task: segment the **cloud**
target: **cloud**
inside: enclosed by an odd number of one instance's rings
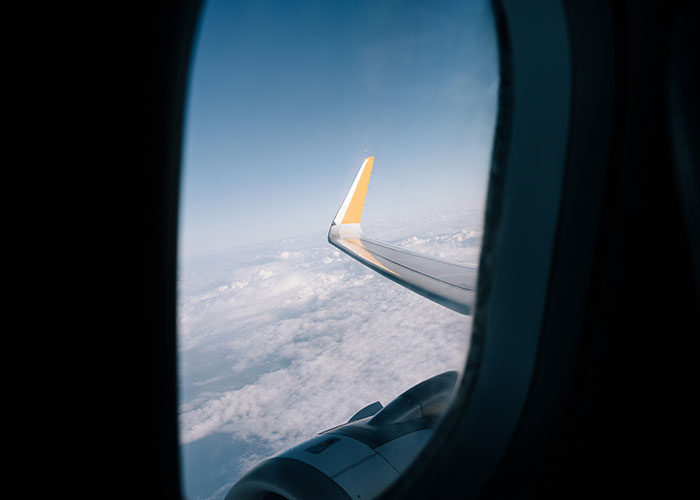
[[[259,271],[258,275],[263,279],[267,279],[275,275],[275,273],[265,269],[263,269]]]
[[[472,318],[455,313],[381,277],[324,242],[311,242],[301,249],[280,251],[276,244],[241,266],[233,264],[207,275],[217,277],[208,287],[196,279],[182,279],[179,309],[179,345],[183,386],[180,414],[181,443],[191,443],[216,433],[226,433],[231,440],[259,443],[260,459],[281,451],[345,421],[365,405],[378,400],[385,404],[413,385],[437,373],[464,366]],[[458,261],[476,263],[481,242],[477,222],[470,231],[453,227],[464,227],[464,214],[460,217],[430,219],[430,231],[411,233],[420,223],[409,224],[392,235],[397,242],[410,249]],[[249,456],[238,459],[241,468],[252,465]],[[189,276],[206,274],[192,269]]]

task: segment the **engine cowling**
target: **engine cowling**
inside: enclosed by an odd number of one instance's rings
[[[400,395],[384,408],[376,402],[362,409],[345,424],[330,429],[309,440],[259,464],[240,479],[227,494],[226,500],[261,500],[286,499],[290,500],[327,499],[368,499],[376,497],[407,469],[429,440],[438,421],[451,398],[458,375],[456,371],[449,371],[425,380]]]

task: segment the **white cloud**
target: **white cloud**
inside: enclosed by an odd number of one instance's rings
[[[267,279],[275,275],[275,273],[265,269],[263,269],[259,271],[258,275],[263,279]]]
[[[283,450],[347,420],[361,407],[379,399],[384,405],[411,386],[435,374],[463,367],[472,320],[434,303],[378,275],[331,247],[324,239],[292,252],[274,247],[243,264],[209,273],[213,278],[209,289],[200,279],[182,279],[179,308],[181,372],[185,385],[180,411],[181,442],[188,443],[221,431],[233,439],[260,442],[261,458]],[[461,262],[477,263],[480,244],[479,217],[473,217],[472,230],[464,230],[464,217],[431,218],[426,224],[429,230],[406,235],[421,224],[408,225],[402,234],[392,225],[394,240],[410,249]],[[241,466],[251,465],[250,457],[240,457]]]

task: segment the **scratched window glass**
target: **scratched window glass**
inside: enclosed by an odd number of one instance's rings
[[[371,498],[392,482],[418,455],[450,400],[468,352],[499,85],[497,41],[489,1],[429,2],[209,0],[202,7],[188,78],[179,222],[178,307],[179,432],[184,495],[191,499],[222,499],[254,470],[288,464],[313,488],[338,488],[352,498]],[[279,484],[278,493],[299,485]]]

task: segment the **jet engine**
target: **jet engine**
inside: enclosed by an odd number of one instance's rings
[[[321,432],[318,436],[260,463],[240,479],[227,494],[226,500],[245,500],[370,499],[377,496],[407,469],[429,440],[436,425],[449,402],[457,381],[457,372],[449,371],[425,380],[403,393],[385,407],[378,402],[372,403],[359,411],[346,423]]]

